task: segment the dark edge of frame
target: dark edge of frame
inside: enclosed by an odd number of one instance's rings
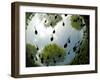
[[[96,7],[95,10],[95,70],[97,74],[98,71],[98,7]]]
[[[19,28],[19,5],[15,4],[17,3],[12,3],[11,6],[11,76],[13,77],[17,77],[15,76],[19,75],[19,31],[20,33]]]
[[[97,65],[98,67],[97,62],[97,47],[98,49],[97,44],[98,44],[97,41],[98,37],[97,39],[98,35],[97,30],[98,29],[97,26],[97,7],[89,6],[72,5],[67,5],[55,4],[39,3],[23,2],[13,2],[11,5],[11,76],[17,78],[30,77],[34,77],[49,76],[64,75],[80,74],[97,73]],[[20,70],[19,65],[19,32],[20,34],[19,25],[20,21],[19,20],[19,7],[23,5],[28,6],[34,6],[49,7],[54,7],[63,8],[67,8],[82,9],[90,9],[95,10],[95,70],[86,71],[82,71],[66,72],[51,73],[35,74],[22,74],[24,75],[19,74],[19,68]]]

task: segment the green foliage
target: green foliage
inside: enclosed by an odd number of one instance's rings
[[[76,53],[77,55],[71,63],[73,65],[85,64],[89,64],[89,33],[88,35],[89,31],[88,33],[89,29],[89,16],[85,16],[87,15],[83,16],[83,15],[80,17],[83,17],[86,25],[86,28],[85,35],[83,35],[83,43],[80,47],[80,53],[77,54],[77,51]]]
[[[59,62],[64,60],[65,56],[66,53],[64,49],[56,44],[48,44],[50,45],[46,45],[42,52],[41,58],[42,57],[44,61],[44,63],[48,63],[49,64],[53,62],[53,59],[57,61],[55,62]]]
[[[36,66],[35,61],[34,63],[34,58],[37,52],[36,47],[35,46],[30,44],[26,44],[26,67],[29,67]]]
[[[80,53],[77,54],[77,55],[70,64],[73,65],[85,64],[89,64],[89,48],[88,41],[89,40],[85,39],[81,47],[80,48]]]
[[[75,28],[76,30],[81,30],[82,28],[81,24],[82,24],[82,21],[81,20],[83,20],[83,18],[81,16],[78,16],[78,15],[73,15],[71,16],[71,24],[73,28]],[[79,18],[79,21],[78,18]],[[80,19],[82,19],[80,20]]]
[[[26,17],[25,15],[26,20],[25,24],[26,22],[26,30],[27,28],[27,27],[29,23],[29,22],[34,15],[32,12],[26,12]],[[30,19],[31,14],[32,16]]]
[[[49,26],[54,27],[55,27],[55,26],[58,22],[62,20],[62,19],[61,15],[57,14],[52,14],[54,13],[50,14],[52,13],[47,13],[47,15],[44,25],[47,27],[51,27]]]

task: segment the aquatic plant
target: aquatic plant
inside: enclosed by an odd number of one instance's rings
[[[72,15],[71,18],[71,23],[72,27],[76,29],[77,30],[81,30],[85,25],[83,22],[84,19],[80,16],[78,15]]]
[[[48,12],[46,18],[44,22],[45,27],[51,27],[49,26],[54,27],[55,27],[55,26],[58,22],[62,20],[62,19],[61,15],[57,14],[49,13]]]
[[[29,67],[36,66],[34,59],[35,56],[37,52],[37,50],[35,46],[30,44],[26,44],[26,67]]]
[[[65,58],[66,53],[64,49],[64,48],[61,47],[54,43],[55,44],[49,44],[45,46],[43,50],[41,55],[41,59],[44,60],[42,62],[47,65],[55,65],[55,63],[63,61]]]
[[[30,12],[26,12],[26,19],[25,17],[26,21],[25,24],[26,22],[26,30],[29,23],[34,15],[34,13]]]
[[[89,44],[88,46],[89,42],[88,44],[88,39],[86,39],[82,42],[84,43],[80,46],[80,48],[79,52],[76,52],[77,56],[74,58],[70,64],[73,65],[87,64],[89,64]]]

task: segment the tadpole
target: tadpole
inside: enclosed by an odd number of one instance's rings
[[[36,31],[35,29],[35,35],[39,34],[38,33],[37,29]]]
[[[55,34],[55,28],[53,31],[53,34]]]
[[[56,20],[57,16],[57,14],[55,17]]]
[[[65,23],[63,21],[63,26],[65,26]]]
[[[70,38],[68,38],[68,43],[70,43]]]
[[[65,49],[67,47],[67,43],[65,43],[64,46]]]
[[[64,15],[67,16],[67,14]]]
[[[76,50],[76,46],[74,46],[73,49],[74,53]]]
[[[49,39],[52,41],[53,41],[53,36]]]

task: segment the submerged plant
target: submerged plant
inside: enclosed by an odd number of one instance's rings
[[[75,52],[77,53],[77,56],[72,60],[73,61],[69,64],[74,65],[87,64],[89,64],[89,44],[87,39],[86,38],[83,42],[83,43],[80,47],[79,52]],[[87,49],[87,47],[88,47],[88,48]]]
[[[34,63],[34,58],[37,52],[37,50],[35,46],[30,44],[26,44],[26,67],[29,67],[36,66],[35,61]]]
[[[72,15],[71,18],[71,23],[72,27],[76,29],[77,30],[81,30],[85,25],[83,22],[84,19],[80,16],[78,15]]]
[[[64,48],[61,47],[56,44],[49,44],[45,46],[43,50],[41,55],[41,59],[43,63],[43,64],[48,65],[55,65],[57,63],[62,62],[65,58],[66,53],[64,49]]]
[[[26,19],[26,23],[25,21],[26,25],[26,30],[27,28],[27,27],[32,18],[35,14],[31,12],[26,12],[26,17],[25,15]]]
[[[52,12],[52,14],[50,13],[49,12],[45,18],[44,25],[47,27],[51,27],[49,26],[54,27],[55,27],[55,26],[58,22],[62,20],[62,19],[61,15],[57,14],[53,14]]]

